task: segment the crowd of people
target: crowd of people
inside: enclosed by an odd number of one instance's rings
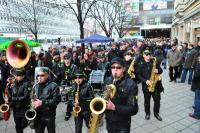
[[[169,68],[169,74],[170,82],[180,83],[184,83],[188,72],[189,72],[188,84],[192,84],[191,90],[195,92],[194,107],[194,112],[188,115],[196,119],[200,119],[200,87],[199,83],[200,77],[200,42],[196,44],[178,42],[176,38],[172,40],[165,38],[155,38],[136,41],[124,41],[119,43],[113,42],[107,48],[103,47],[98,47],[94,49],[88,46],[83,47],[71,48],[64,46],[58,48],[55,46],[49,47],[47,51],[41,51],[38,55],[32,50],[30,60],[24,68],[12,68],[6,58],[5,51],[2,51],[0,57],[0,88],[0,104],[8,103],[12,109],[17,133],[23,133],[23,129],[33,121],[27,121],[25,115],[26,111],[31,107],[35,109],[37,113],[33,127],[37,133],[43,133],[46,126],[48,133],[55,133],[56,108],[60,101],[60,86],[71,86],[66,95],[66,108],[65,119],[66,121],[71,118],[74,107],[80,106],[81,109],[75,117],[75,129],[76,133],[81,133],[84,119],[88,129],[90,129],[91,110],[90,109],[90,102],[95,96],[95,92],[91,84],[87,83],[91,75],[92,71],[99,70],[104,71],[104,82],[100,89],[102,94],[106,90],[108,85],[113,84],[116,88],[116,92],[112,98],[106,99],[106,108],[105,112],[106,126],[108,133],[129,133],[131,125],[131,116],[136,115],[138,111],[137,94],[138,96],[138,84],[142,83],[142,91],[144,95],[145,120],[151,119],[150,101],[152,96],[154,103],[153,114],[157,120],[162,121],[160,114],[160,106],[161,94],[164,90],[161,77],[163,70]],[[9,88],[9,95],[5,99],[5,88]],[[35,72],[36,67],[40,68]]]

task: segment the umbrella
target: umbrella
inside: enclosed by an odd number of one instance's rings
[[[81,39],[77,41],[75,42],[77,43],[102,43],[111,42],[114,40],[111,38],[96,34],[93,35],[87,38]]]
[[[29,47],[38,47],[42,45],[38,42],[33,41],[29,40],[22,40],[27,44],[28,44]],[[8,48],[7,47],[11,44],[12,41],[8,41],[0,43],[0,50],[4,50]]]

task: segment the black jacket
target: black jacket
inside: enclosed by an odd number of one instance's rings
[[[195,68],[195,69],[192,82],[191,89],[191,90],[195,91],[197,88],[199,91],[200,87],[200,63],[198,63]]]
[[[90,112],[90,107],[89,109],[90,102],[94,97],[94,93],[92,88],[88,83],[84,81],[79,87],[79,100],[78,98],[79,105],[81,108],[81,113],[86,112]],[[74,101],[75,99],[75,95],[77,91],[77,85],[74,85],[74,93],[73,91]]]
[[[62,81],[62,77],[65,77],[63,75],[63,71],[61,70],[63,70],[61,65],[60,62],[61,61],[53,61],[52,72],[58,77],[56,78],[53,74],[52,77],[53,81],[59,85],[60,85],[61,81]]]
[[[34,90],[34,97],[40,100],[42,100],[42,106],[37,108],[37,110],[36,108],[37,114],[38,116],[47,117],[55,116],[56,114],[56,110],[57,106],[60,101],[59,89],[57,84],[51,81],[46,82],[48,83],[43,84],[39,84],[35,85]]]
[[[62,66],[62,76],[58,78],[62,78],[61,86],[62,85],[66,85],[71,86],[72,84],[72,80],[74,77],[75,73],[77,70],[77,66],[73,64],[71,64],[68,66],[67,67],[64,63]]]
[[[108,60],[109,62],[116,57],[118,57],[123,58],[123,54],[122,53],[119,49],[114,49],[116,50],[111,49],[108,54],[108,56],[107,54]]]
[[[26,79],[21,80],[23,81],[17,82],[15,81],[11,89],[12,89],[11,102],[12,100],[12,106],[14,110],[17,109],[28,109],[31,101],[30,100],[30,95],[32,88],[31,83]]]
[[[138,64],[137,71],[136,69],[139,80],[141,80],[142,84],[142,87],[143,91],[148,91],[148,87],[146,83],[147,80],[150,80],[151,75],[152,71],[153,64],[154,60],[153,59],[149,60],[151,61],[147,63],[146,61],[145,63],[144,57],[143,60],[142,58]],[[157,62],[156,65],[156,69],[158,69],[158,74],[161,74],[163,71],[161,67],[160,66],[160,62]]]
[[[131,121],[131,116],[136,114],[138,111],[138,105],[137,101],[138,89],[137,84],[131,79],[130,79],[128,75],[125,75],[123,78],[115,82],[116,90],[117,88],[116,93],[112,99],[111,100],[115,105],[115,109],[114,111],[108,110],[106,110],[106,118],[108,121],[121,122],[126,121]],[[113,77],[111,76],[105,80],[106,85],[112,84],[113,82]]]

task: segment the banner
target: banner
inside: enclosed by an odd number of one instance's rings
[[[144,0],[143,5],[143,10],[154,10],[163,9],[167,9],[167,1],[165,0]]]
[[[131,15],[132,16],[138,16],[139,14],[139,0],[124,0],[124,7],[127,13]]]

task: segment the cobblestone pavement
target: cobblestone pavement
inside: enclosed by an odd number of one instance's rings
[[[143,95],[141,90],[141,86],[139,84],[139,111],[136,115],[132,117],[131,129],[131,133],[200,133],[200,121],[194,119],[189,117],[187,113],[193,112],[192,105],[193,105],[194,93],[190,91],[190,85],[189,85],[185,83],[179,83],[169,82],[168,71],[164,69],[164,72],[162,76],[163,78],[163,84],[165,89],[165,93],[162,93],[160,114],[164,120],[161,122],[155,119],[153,115],[151,115],[151,119],[147,121],[144,117],[145,116],[143,103],[144,103],[143,99]],[[56,123],[56,129],[57,133],[75,133],[74,128],[74,122],[72,117],[69,121],[64,121],[64,116],[65,106],[67,106],[63,103],[59,103],[57,110]],[[11,116],[10,120],[8,122],[0,121],[0,133],[15,133],[13,117]],[[104,122],[104,124],[100,129],[99,133],[106,133],[105,124]],[[28,127],[27,126],[24,133],[33,133],[35,132]],[[83,133],[88,133],[84,125],[83,129]],[[153,101],[151,105],[151,110],[153,110]]]

